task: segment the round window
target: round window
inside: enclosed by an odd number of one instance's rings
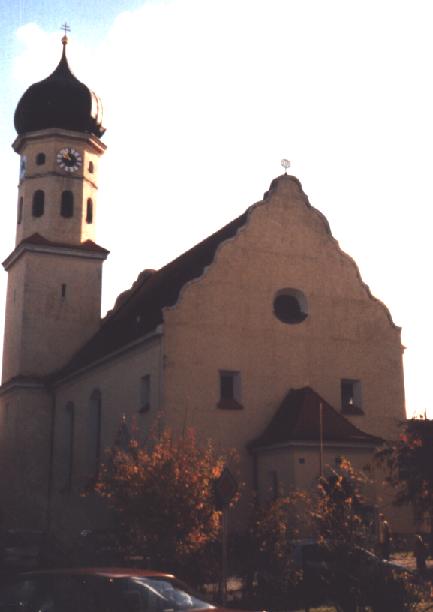
[[[273,306],[275,316],[282,322],[288,324],[297,324],[302,322],[307,318],[308,314],[307,301],[304,294],[300,291],[295,289],[285,289],[280,291],[279,291],[274,300]]]

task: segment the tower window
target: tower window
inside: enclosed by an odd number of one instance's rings
[[[17,218],[17,224],[21,224],[22,220],[23,206],[23,198],[22,195],[19,199],[18,205]]]
[[[62,298],[65,298],[66,296],[66,284],[62,284],[61,287],[61,294]]]
[[[45,200],[44,191],[40,190],[36,190],[33,195],[32,208],[32,215],[37,218],[43,216],[44,212],[44,204]]]
[[[67,190],[62,192],[61,207],[61,216],[66,217],[64,218],[69,218],[73,217],[74,209],[74,202],[73,195],[72,191]]]
[[[36,165],[44,165],[46,160],[46,156],[45,153],[41,152],[36,155]]]
[[[86,223],[88,224],[92,224],[93,220],[93,203],[91,198],[87,198],[86,209]]]
[[[350,414],[363,414],[361,388],[361,381],[350,379],[341,379],[341,409],[343,413]]]
[[[89,173],[93,173],[94,171],[94,166],[93,161],[89,161],[88,168]]]
[[[234,371],[225,371],[220,371],[220,399],[218,403],[218,408],[229,409],[240,409],[243,407],[240,403],[241,397],[240,372]]]

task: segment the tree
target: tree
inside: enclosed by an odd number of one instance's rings
[[[212,483],[215,478],[219,477],[224,466],[225,458],[216,454],[210,441],[202,448],[197,443],[194,431],[190,430],[177,439],[170,430],[165,430],[160,436],[153,435],[144,447],[134,440],[117,444],[109,451],[95,488],[97,493],[103,497],[114,510],[123,533],[128,534],[129,552],[150,558],[153,567],[174,570],[202,551],[220,535],[220,514],[215,508]]]
[[[394,489],[394,504],[399,505],[412,504],[418,519],[423,519],[427,515],[430,521],[431,531],[431,546],[433,542],[433,420],[425,419],[410,419],[402,424],[403,430],[398,441],[385,446],[376,453],[376,461],[388,469],[386,481],[390,483]]]
[[[319,479],[316,495],[313,504],[312,517],[319,536],[334,546],[341,545],[348,546],[361,545],[365,546],[371,532],[370,524],[371,518],[370,513],[371,507],[367,502],[363,494],[363,490],[368,483],[368,479],[362,472],[355,470],[347,459],[342,458],[338,469],[329,469],[329,473]]]

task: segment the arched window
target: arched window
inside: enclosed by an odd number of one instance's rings
[[[75,410],[73,402],[68,402],[65,407],[64,422],[65,426],[64,431],[64,456],[65,476],[64,489],[67,491],[71,490],[74,458],[74,440],[75,418]]]
[[[40,190],[36,190],[33,195],[32,208],[32,213],[33,217],[39,217],[43,216],[44,212],[44,201],[45,203],[44,191]]]
[[[90,478],[97,478],[99,471],[101,455],[101,440],[102,418],[102,406],[101,393],[99,389],[95,389],[92,393],[90,397],[88,409],[88,424],[87,428],[88,442],[88,474]]]
[[[46,158],[45,153],[41,152],[36,155],[36,165],[44,165],[46,160]]]
[[[61,205],[61,216],[67,218],[73,217],[74,209],[74,200],[72,191],[68,190],[62,192]]]
[[[21,224],[22,220],[23,206],[23,198],[22,195],[19,199],[18,205],[17,218],[17,224]]]
[[[94,171],[94,166],[93,161],[89,161],[88,168],[89,173],[93,173]]]
[[[93,203],[91,198],[87,198],[86,209],[86,223],[88,224],[92,224],[93,220]]]

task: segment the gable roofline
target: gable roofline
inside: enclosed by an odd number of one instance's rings
[[[177,302],[182,290],[188,283],[201,277],[203,273],[213,262],[218,249],[223,243],[237,235],[238,231],[246,225],[250,216],[257,207],[265,206],[282,182],[290,181],[298,187],[304,204],[316,215],[320,218],[326,231],[341,254],[354,266],[360,282],[367,292],[369,297],[379,303],[384,310],[392,326],[397,329],[386,306],[371,294],[368,287],[362,280],[357,266],[353,259],[342,250],[332,234],[326,217],[318,210],[311,206],[299,180],[294,176],[283,174],[272,181],[269,189],[264,195],[263,199],[249,207],[245,212],[205,239],[157,271],[144,269],[130,289],[119,295],[113,308],[102,321],[100,329],[72,358],[67,365],[58,372],[59,376],[81,369],[128,344],[140,337],[149,333],[163,323],[163,309],[174,306]]]

